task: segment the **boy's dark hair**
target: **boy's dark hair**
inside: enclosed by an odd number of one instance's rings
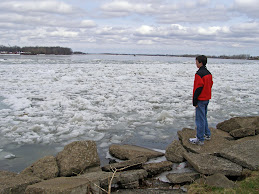
[[[200,55],[196,57],[196,59],[198,62],[203,64],[203,66],[206,66],[207,62],[207,57],[204,55]]]

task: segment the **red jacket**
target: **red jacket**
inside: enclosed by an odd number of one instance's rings
[[[207,69],[205,66],[201,66],[195,75],[193,91],[193,106],[197,106],[197,104],[199,100],[203,101],[211,99],[211,89],[213,84],[212,75]]]

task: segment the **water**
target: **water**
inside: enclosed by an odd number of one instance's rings
[[[106,156],[109,146],[114,143],[124,144],[128,143],[145,147],[164,150],[177,136],[177,131],[185,127],[194,128],[194,109],[192,105],[192,90],[194,75],[197,70],[194,58],[166,57],[90,55],[58,56],[0,56],[0,151],[0,169],[9,170],[19,172],[33,162],[46,155],[54,155],[63,149],[64,145],[77,140],[92,140],[96,141],[102,164],[106,163]],[[259,83],[258,79],[259,73],[259,61],[209,59],[208,68],[214,76],[213,94],[209,105],[208,120],[212,128],[218,123],[235,116],[247,116],[258,115],[259,105]],[[17,158],[8,160],[3,157],[9,154],[14,154]]]

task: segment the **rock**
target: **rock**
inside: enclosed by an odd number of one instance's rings
[[[118,163],[113,163],[102,167],[102,170],[105,171],[113,171],[113,169],[122,170],[122,169],[127,170],[141,168],[143,163],[147,162],[147,157],[143,156],[142,156],[129,160]]]
[[[11,194],[24,193],[28,185],[31,185],[41,181],[42,180],[36,177],[33,177],[25,175],[16,175],[16,176],[9,174],[5,174],[5,176],[1,176],[0,179],[0,193],[3,194]]]
[[[83,174],[76,177],[74,178],[84,178],[88,180],[92,183],[95,183],[101,187],[107,190],[111,179],[113,176],[112,185],[116,184],[120,186],[122,188],[135,188],[139,186],[139,180],[141,180],[147,177],[148,173],[143,169],[139,169],[141,170],[133,170],[118,172],[113,173],[111,172],[96,172]]]
[[[13,172],[5,171],[0,171],[0,178],[5,179],[3,178],[14,177],[18,175],[18,174]]]
[[[219,173],[229,176],[240,176],[242,173],[242,168],[241,166],[230,161],[226,159],[220,157],[214,156],[207,154],[199,154],[191,153],[187,153],[185,154],[184,155],[185,159],[192,165],[195,170],[203,174],[210,175],[214,174]]]
[[[226,176],[222,174],[217,173],[211,176],[207,177],[206,176],[206,180],[205,183],[210,186],[218,187],[223,188],[233,188],[235,187],[235,183],[227,178]]]
[[[46,193],[54,193],[58,194],[58,193],[62,194],[81,193],[101,193],[100,189],[88,180],[83,178],[65,177],[60,177],[53,179],[44,181],[33,185],[28,186],[25,192],[27,194]]]
[[[60,172],[60,176],[70,176],[78,174],[83,172],[88,168],[95,167],[100,165],[100,160],[97,151],[96,143],[93,141],[77,141],[69,144],[65,146],[63,151],[59,152],[56,157],[58,165]]]
[[[190,183],[195,181],[196,179],[200,178],[200,174],[198,173],[192,172],[194,173],[190,172],[192,173],[171,173],[166,175],[166,176],[171,183],[176,184],[180,184],[190,182]]]
[[[159,157],[164,155],[164,153],[159,152],[149,149],[137,146],[131,145],[114,145],[116,144],[109,146],[109,151],[111,155],[117,158],[124,160],[136,158],[142,156],[144,156],[148,158],[149,159]]]
[[[230,132],[230,136],[231,135],[236,138],[240,138],[249,136],[253,136],[256,135],[256,131],[255,128],[241,128],[233,130]]]
[[[196,136],[196,130],[185,128],[181,130],[183,131],[178,131],[178,135],[180,140],[182,141],[183,147],[189,151],[196,153],[203,153],[212,154],[217,153],[221,150],[234,144],[234,141],[230,141],[229,139],[233,139],[233,137],[229,135],[229,133],[216,129],[211,128],[211,133],[212,133],[210,141],[205,141],[203,146],[194,145],[189,142],[189,138],[192,138]]]
[[[102,188],[106,190],[108,190],[108,187],[110,183],[112,177],[113,177],[112,184],[118,184],[119,180],[119,176],[120,174],[119,172],[114,174],[114,176],[112,172],[108,172],[98,171],[100,172],[95,172],[83,174],[76,177],[74,178],[84,178],[90,181],[90,182],[100,186]]]
[[[147,177],[148,175],[147,171],[143,169],[139,169],[141,170],[133,170],[121,172],[119,176],[119,180],[118,184],[123,188],[135,188],[139,186],[139,181]]]
[[[259,120],[258,122],[259,116],[253,116],[251,117],[235,117],[217,124],[217,128],[227,132],[230,132],[237,129],[242,128],[259,128]]]
[[[28,167],[19,174],[26,174],[30,176],[34,176],[45,180],[57,177],[59,173],[59,170],[57,164],[56,158],[52,156],[47,156],[39,160],[34,163],[29,167]]]
[[[159,174],[163,172],[172,170],[172,167],[173,163],[169,161],[161,161],[163,162],[155,163],[144,164],[143,167],[148,173],[149,176],[153,176]]]
[[[255,170],[258,168],[259,164],[259,140],[249,140],[251,141],[247,141],[241,142],[228,148],[223,149],[219,154],[223,157],[238,164],[251,170]]]
[[[183,153],[186,152],[186,151],[182,145],[181,144],[179,140],[174,140],[166,149],[165,156],[167,160],[172,162],[179,163],[184,161]]]

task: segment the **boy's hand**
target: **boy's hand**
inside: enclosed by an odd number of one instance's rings
[[[197,105],[194,107],[197,108],[199,106]]]

